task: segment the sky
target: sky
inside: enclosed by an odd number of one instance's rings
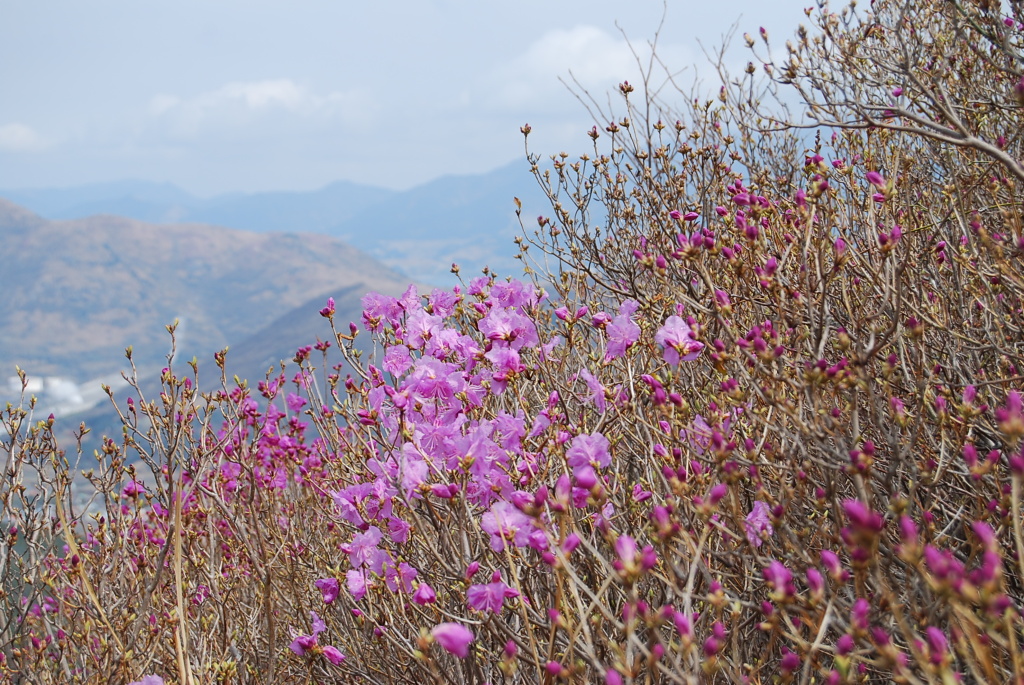
[[[658,55],[686,90],[696,78],[715,79],[704,52],[716,49],[736,22],[739,30],[727,66],[738,71],[748,60],[741,36],[764,25],[779,47],[795,32],[812,0],[667,0],[515,0],[383,0],[359,3],[342,0],[177,0],[169,3],[132,0],[0,0],[0,188],[60,187],[129,179],[170,182],[200,196],[236,191],[313,190],[339,179],[402,190],[447,174],[481,173],[525,157],[521,125],[531,124],[530,150],[542,154],[585,152],[594,118],[561,81],[574,77],[592,96],[605,103],[621,81],[639,79],[633,48],[644,57],[658,29]]]

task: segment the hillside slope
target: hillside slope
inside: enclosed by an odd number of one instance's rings
[[[312,234],[254,233],[202,225],[155,225],[115,216],[97,216],[71,221],[49,221],[0,199],[0,292],[0,364],[9,376],[16,364],[35,375],[61,375],[79,382],[124,368],[123,349],[132,344],[139,363],[158,363],[170,346],[164,325],[179,319],[178,345],[180,357],[203,356],[245,338],[313,298],[360,284],[367,290],[401,292],[408,280],[361,252],[329,236]]]

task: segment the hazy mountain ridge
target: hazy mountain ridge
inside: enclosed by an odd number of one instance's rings
[[[311,192],[230,193],[207,198],[197,197],[172,184],[141,181],[123,181],[65,188],[0,190],[0,196],[25,207],[51,220],[77,219],[100,214],[121,216],[152,223],[204,223],[257,232],[326,232],[327,228],[359,211],[366,206],[383,201],[392,195],[394,191],[342,181]]]
[[[464,275],[473,275],[485,264],[507,275],[520,270],[512,240],[520,231],[513,198],[518,196],[523,204],[523,215],[531,221],[548,206],[525,162],[515,162],[485,174],[444,177],[402,192],[348,182],[336,182],[312,192],[233,193],[206,199],[198,198],[171,184],[129,181],[60,189],[0,190],[0,195],[49,219],[79,219],[98,214],[117,215],[151,223],[204,223],[255,232],[303,232],[334,236],[368,253],[411,280],[441,284],[454,282],[449,272],[452,261],[460,263]]]

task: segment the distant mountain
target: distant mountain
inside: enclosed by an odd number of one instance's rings
[[[206,199],[197,198],[173,185],[132,181],[64,189],[0,190],[0,195],[49,219],[79,219],[98,214],[112,214],[151,223],[205,223],[256,232],[272,231],[317,233],[335,236],[365,251],[412,280],[440,284],[454,283],[449,269],[453,261],[459,263],[465,276],[473,276],[486,264],[504,274],[520,273],[512,240],[520,233],[513,198],[519,196],[530,227],[538,214],[551,212],[525,162],[517,162],[485,174],[444,177],[407,191],[399,192],[347,182],[336,182],[314,192],[276,192],[224,195]]]
[[[97,214],[114,214],[145,221],[160,221],[157,215],[140,215],[180,206],[185,207],[201,201],[173,184],[142,181],[121,181],[117,182],[90,184],[74,187],[50,189],[20,189],[0,191],[0,196],[49,219],[75,219]]]
[[[389,266],[431,282],[448,282],[451,263],[459,263],[465,277],[479,276],[479,269],[486,264],[503,275],[518,274],[523,270],[515,258],[514,238],[522,233],[516,214],[515,197],[523,203],[523,215],[528,227],[549,206],[525,163],[511,164],[486,174],[467,176],[447,176],[409,190],[388,201],[386,209],[374,205],[332,228],[332,234],[374,256]]]
[[[12,376],[16,363],[33,375],[69,378],[77,383],[124,369],[123,349],[132,344],[138,364],[157,365],[170,347],[165,325],[179,318],[178,338],[179,358],[208,358],[213,351],[242,341],[316,296],[324,301],[331,292],[346,293],[356,299],[370,289],[399,294],[409,280],[360,251],[326,235],[287,233],[252,233],[203,225],[153,225],[121,217],[97,216],[71,221],[49,221],[0,199],[0,293],[0,369]],[[287,342],[295,346],[311,342],[304,333]],[[284,345],[288,331],[277,330],[280,345]],[[364,293],[353,294],[355,285]]]
[[[233,193],[206,199],[196,197],[172,184],[137,181],[125,181],[60,189],[14,190],[0,191],[0,196],[28,208],[49,219],[77,219],[100,214],[115,215],[153,223],[205,223],[255,232],[303,232],[328,233],[330,227],[353,216],[366,207],[382,202],[393,195],[393,191],[347,182],[336,182],[314,192],[274,192],[247,194]]]
[[[330,234],[335,223],[349,219],[365,209],[390,201],[397,193],[385,189],[346,182],[335,182],[319,190],[311,192],[270,192],[221,196],[205,201],[193,209],[187,219],[253,231],[309,232]]]

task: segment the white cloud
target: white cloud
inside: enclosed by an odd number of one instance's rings
[[[150,112],[154,115],[158,116],[180,104],[181,100],[175,96],[164,94],[158,94],[151,99],[150,104]]]
[[[315,106],[319,104],[317,98],[308,94],[304,88],[287,79],[279,79],[247,83],[231,83],[226,85],[214,94],[214,100],[224,99],[241,101],[250,109],[260,109],[275,106],[281,106],[287,109],[298,109],[302,107]]]
[[[371,116],[372,100],[363,93],[354,91],[319,94],[289,79],[272,79],[248,82],[230,82],[216,89],[185,98],[163,92],[151,98],[148,112],[175,137],[192,137],[205,130],[235,129],[264,122],[269,118],[280,122],[290,119],[299,119],[308,123],[310,119],[328,122],[355,123],[364,121]]]
[[[47,147],[47,142],[29,126],[19,123],[11,123],[4,125],[0,125],[0,151],[21,152],[38,150]]]
[[[571,83],[573,79],[598,99],[626,79],[636,84],[642,76],[636,60],[638,55],[644,64],[650,55],[649,45],[643,42],[632,45],[624,38],[614,36],[598,27],[583,25],[567,30],[556,30],[545,33],[523,53],[511,62],[497,69],[490,79],[497,87],[490,100],[495,107],[535,110],[556,96],[561,102],[571,102],[558,78]],[[675,70],[688,67],[698,60],[690,50],[680,45],[660,45],[657,49],[658,58]],[[654,66],[655,83],[660,84],[665,75],[660,67]]]

